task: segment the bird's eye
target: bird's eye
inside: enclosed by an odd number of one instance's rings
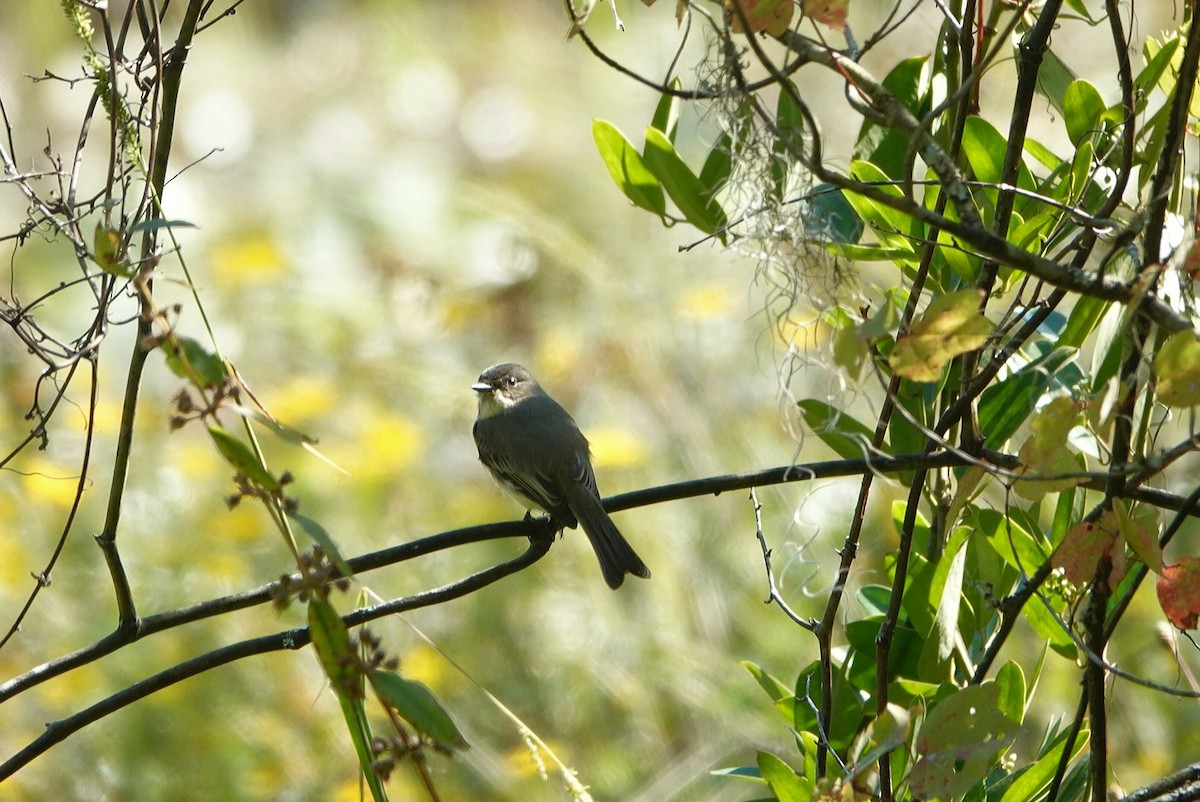
[[[514,386],[518,383],[518,379],[514,376],[510,376],[507,380],[508,386]]]

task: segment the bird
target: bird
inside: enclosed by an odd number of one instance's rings
[[[478,413],[472,429],[480,460],[500,486],[527,509],[547,513],[559,530],[581,525],[597,557],[606,583],[615,590],[623,584],[626,574],[649,579],[651,572],[603,509],[591,461],[589,443],[569,413],[544,390],[523,366],[513,363],[499,363],[484,370],[471,388],[477,393]]]

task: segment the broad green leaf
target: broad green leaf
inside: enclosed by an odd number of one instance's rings
[[[873,722],[871,734],[872,748],[856,760],[851,772],[851,778],[872,769],[881,757],[907,742],[911,734],[911,715],[905,707],[889,702],[882,715]]]
[[[1079,143],[1072,161],[1072,166],[1070,174],[1071,178],[1068,195],[1071,199],[1082,197],[1092,179],[1094,151],[1093,145],[1088,138]]]
[[[889,675],[897,678],[920,679],[919,660],[925,641],[915,629],[902,624],[897,626],[893,636],[888,665]],[[875,641],[880,631],[881,617],[873,617],[869,619],[850,622],[846,626],[846,637],[852,647],[865,656],[873,668],[875,659]]]
[[[381,701],[396,712],[418,730],[443,747],[459,750],[469,749],[469,745],[449,714],[430,689],[422,683],[407,679],[394,672],[377,669],[370,673],[370,681]]]
[[[956,691],[936,704],[927,716],[915,744],[919,757],[912,769],[909,779],[913,793],[920,798],[950,799],[962,796],[981,782],[991,769],[996,756],[1012,742],[1020,726],[998,708],[1000,690],[996,682],[986,682]]]
[[[911,258],[913,253],[910,249],[870,245],[861,245],[833,242],[828,246],[833,253],[855,261],[875,261],[894,262]]]
[[[832,672],[833,685],[832,718],[828,726],[829,743],[836,748],[843,748],[852,741],[864,720],[863,699],[840,666],[834,666]],[[819,733],[816,712],[821,703],[820,667],[815,661],[804,668],[799,674],[792,694],[795,702],[792,725],[797,732]]]
[[[865,119],[859,131],[854,157],[875,164],[885,174],[894,180],[904,176],[906,153],[910,144],[909,138],[893,126],[883,125]],[[928,87],[921,76],[929,57],[917,56],[900,61],[883,80],[883,86],[919,119],[929,111],[929,100]]]
[[[874,433],[871,429],[843,411],[815,399],[804,399],[797,404],[805,421],[813,432],[838,455],[845,459],[861,459],[869,450]]]
[[[717,234],[726,226],[727,220],[724,211],[678,154],[669,140],[659,131],[653,128],[646,129],[645,163],[660,182],[688,222],[706,234]],[[718,237],[724,242],[723,231]]]
[[[1182,41],[1177,35],[1159,44],[1149,37],[1143,45],[1143,56],[1146,64],[1133,81],[1135,86],[1143,95],[1148,95],[1157,85],[1169,66]],[[1146,101],[1144,97],[1140,102],[1144,106]]]
[[[942,560],[947,566],[941,588],[937,593],[938,601],[932,627],[920,658],[921,679],[928,681],[946,681],[952,678],[952,657],[958,637],[959,608],[961,602],[967,552],[965,537],[956,549],[943,553]]]
[[[210,352],[196,340],[186,337],[175,335],[163,340],[162,347],[168,368],[176,375],[192,383],[202,389],[212,389],[223,384],[227,376],[225,364],[217,355]]]
[[[1063,101],[1064,105],[1063,114],[1070,140],[1078,148],[1086,137],[1097,132],[1101,114],[1105,111],[1106,106],[1098,90],[1088,81],[1080,79],[1072,82],[1065,91]]]
[[[841,191],[829,184],[820,184],[808,194],[808,203],[810,214],[805,220],[805,228],[809,235],[825,242],[843,244],[856,244],[862,236],[864,225]]]
[[[1059,113],[1064,113],[1066,90],[1076,78],[1074,72],[1051,50],[1046,50],[1043,54],[1042,63],[1038,72],[1037,91],[1044,96]],[[1016,58],[1021,59],[1018,52]]]
[[[946,364],[954,357],[980,347],[993,332],[993,326],[979,310],[980,292],[970,289],[943,295],[934,299],[927,309],[914,320],[908,332],[899,338],[889,358],[889,364],[898,376],[914,381],[923,382],[938,382]]]
[[[775,755],[760,751],[756,757],[761,775],[773,792],[778,802],[809,802],[813,798],[815,789],[812,781],[800,776]]]
[[[997,709],[1008,718],[1020,725],[1024,718],[1026,707],[1027,695],[1025,677],[1021,668],[1017,663],[1010,660],[1003,665],[997,672],[995,681],[999,692],[997,704]]]
[[[1066,739],[1060,739],[1056,745],[1038,759],[1035,763],[1024,770],[1020,775],[1005,791],[999,802],[1025,802],[1041,798],[1043,791],[1048,788],[1061,762],[1066,743]],[[1089,744],[1086,729],[1074,739],[1074,755],[1078,755]]]
[[[1193,331],[1180,331],[1171,336],[1159,349],[1154,358],[1154,366],[1158,377],[1157,390],[1157,399],[1168,406],[1185,407],[1200,405],[1200,337]]]
[[[208,430],[217,449],[224,459],[249,480],[272,492],[278,492],[281,488],[280,481],[270,473],[252,450],[244,443],[222,427],[215,425],[209,425]]]
[[[328,555],[338,569],[342,576],[347,577],[353,576],[353,571],[343,558],[336,544],[328,533],[320,523],[304,515],[293,509],[287,509],[287,516],[297,522],[305,533]]]
[[[598,150],[616,184],[635,205],[663,217],[666,213],[665,196],[658,180],[646,165],[641,156],[628,140],[617,128],[607,121],[596,119],[593,123],[593,136]]]
[[[727,133],[721,136],[711,149],[702,168],[699,179],[711,197],[726,184],[730,176],[732,168],[732,137]]]
[[[773,145],[774,158],[771,167],[774,193],[777,200],[785,200],[791,166],[804,151],[804,119],[801,111],[792,96],[792,91],[797,91],[793,83],[789,82],[780,88],[776,109],[775,127],[778,131],[778,138]]]
[[[1077,300],[1072,309],[1065,327],[1055,344],[1060,347],[1080,348],[1099,324],[1113,303],[1089,296],[1080,296]]]
[[[680,100],[678,96],[671,93],[662,93],[652,118],[651,126],[666,135],[669,140],[673,143],[676,137],[678,127]],[[670,82],[669,87],[673,89],[678,89],[682,87],[682,81],[677,77]]]
[[[161,229],[182,228],[197,228],[196,224],[185,220],[169,220],[158,218],[145,220],[135,224],[129,228],[130,233],[137,233],[147,231],[156,231]]]
[[[1002,181],[1004,156],[1007,146],[1006,138],[989,122],[978,116],[967,117],[963,134],[963,151],[968,160],[975,178],[979,181],[987,183],[997,183]]]
[[[896,248],[912,250],[913,245],[909,236],[913,230],[914,222],[910,216],[891,207],[859,195],[847,190],[843,195],[861,219],[872,226],[876,234],[885,245]],[[851,163],[850,172],[851,177],[862,182],[875,185],[875,189],[884,194],[893,196],[899,200],[904,198],[902,190],[877,167],[869,162],[856,161]],[[901,233],[901,237],[887,236]]]
[[[1035,572],[1047,559],[1048,553],[1032,535],[1011,518],[996,510],[971,507],[968,516],[968,521],[971,526],[986,537],[994,550],[1009,564],[1026,576]]]
[[[783,683],[757,664],[747,661],[742,661],[741,665],[749,671],[759,685],[768,695],[790,725],[795,721],[795,712],[796,700],[793,694],[793,689]]]
[[[990,448],[1001,449],[1034,410],[1037,402],[1047,390],[1057,372],[1074,359],[1076,352],[1075,348],[1057,348],[1033,361],[1005,379],[989,387],[980,397],[978,418],[981,432]]]

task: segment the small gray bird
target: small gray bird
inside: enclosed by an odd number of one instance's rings
[[[526,508],[548,513],[558,527],[574,528],[580,523],[596,554],[606,583],[615,590],[623,583],[626,573],[648,579],[651,573],[603,509],[591,463],[588,442],[568,412],[541,388],[526,369],[514,363],[503,363],[487,368],[471,388],[478,394],[478,416],[472,428],[480,459],[496,481]]]

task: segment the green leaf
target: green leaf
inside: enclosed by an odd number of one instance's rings
[[[901,179],[904,175],[906,153],[910,143],[909,138],[893,126],[884,125],[865,119],[859,131],[854,158],[868,161],[878,166],[881,171],[892,179]],[[919,119],[929,111],[929,97],[928,88],[922,76],[929,57],[917,56],[900,61],[883,80],[883,86]]]
[[[222,359],[209,351],[197,341],[191,338],[175,335],[163,340],[162,345],[168,368],[176,375],[192,383],[202,389],[213,389],[223,384],[227,376],[226,368]]]
[[[865,226],[841,191],[830,184],[823,183],[814,188],[808,195],[810,214],[805,220],[805,229],[810,235],[827,242],[841,244],[856,244],[862,235]]]
[[[980,293],[972,288],[939,296],[932,301],[926,310],[914,320],[908,332],[899,338],[889,358],[889,363],[894,372],[903,378],[920,382],[936,382],[941,378],[944,367],[954,357],[980,347],[993,332],[993,326],[979,310]]]
[[[145,231],[156,231],[161,229],[180,228],[197,228],[196,224],[185,220],[169,220],[158,218],[145,220],[135,224],[129,228],[130,233],[137,233]]]
[[[370,673],[370,681],[381,701],[396,712],[418,730],[443,747],[461,750],[469,749],[469,745],[449,714],[429,688],[421,683],[403,677],[396,673],[377,669]]]
[[[666,213],[665,197],[659,181],[649,169],[638,152],[621,132],[607,121],[596,119],[593,123],[593,137],[599,152],[616,184],[635,205],[663,217]]]
[[[749,671],[759,685],[768,695],[776,707],[790,724],[794,721],[796,701],[793,694],[793,690],[758,665],[748,661],[742,661],[741,665]]]
[[[1072,82],[1064,92],[1063,102],[1064,106],[1063,110],[1064,120],[1071,141],[1077,148],[1090,135],[1098,132],[1100,116],[1105,110],[1106,106],[1099,92],[1094,85],[1085,80],[1080,79]]]
[[[1007,661],[997,672],[995,681],[999,691],[997,709],[1009,719],[1013,721],[1019,726],[1024,719],[1026,700],[1026,684],[1024,674],[1019,665],[1012,661]]]
[[[951,679],[953,666],[952,658],[958,635],[959,606],[961,601],[967,551],[965,537],[957,549],[944,551],[941,561],[947,565],[942,586],[938,594],[937,609],[929,635],[924,645],[919,663],[920,678],[926,681],[943,681]]]
[[[809,802],[813,797],[814,787],[811,781],[799,776],[779,758],[767,752],[758,752],[757,760],[761,775],[766,781],[779,802]]]
[[[659,131],[651,127],[646,129],[645,163],[653,174],[660,182],[688,222],[706,234],[718,234],[721,241],[725,241],[723,230],[727,223],[725,212],[675,150],[670,141]]]
[[[248,446],[222,427],[215,425],[209,425],[208,430],[218,451],[226,461],[249,480],[271,492],[277,492],[282,488],[280,483],[266,468],[257,456]]]
[[[663,93],[656,107],[651,123],[652,127],[663,133],[673,143],[676,137],[679,119],[680,97],[671,93]],[[669,85],[670,89],[678,89],[682,87],[682,81],[677,77],[672,79]]]
[[[1052,106],[1060,113],[1064,113],[1066,90],[1076,78],[1074,72],[1051,50],[1046,50],[1043,54],[1042,63],[1038,72],[1037,91],[1049,100]],[[1015,55],[1020,59],[1020,52]]]
[[[1134,80],[1134,86],[1144,94],[1148,94],[1151,90],[1155,88],[1170,65],[1181,43],[1181,38],[1177,35],[1160,43],[1148,37],[1143,46],[1143,56],[1146,64]]]
[[[1036,404],[1049,387],[1060,369],[1072,362],[1076,354],[1076,349],[1061,347],[1053,350],[1026,365],[1007,378],[991,386],[981,395],[978,414],[981,432],[990,448],[1000,449],[1034,411]]]
[[[775,126],[778,131],[778,138],[773,145],[774,158],[771,165],[774,194],[777,200],[785,200],[791,165],[797,161],[798,155],[803,153],[804,119],[801,110],[794,100],[791,92],[797,92],[794,84],[788,80],[787,86],[781,86],[777,102]]]
[[[721,136],[711,149],[702,168],[699,178],[700,182],[706,189],[710,197],[720,190],[728,181],[732,168],[732,137],[727,133]]]
[[[1154,366],[1158,377],[1157,399],[1167,406],[1186,407],[1200,405],[1200,337],[1193,331],[1180,331],[1171,336],[1159,349],[1154,358]]]
[[[905,213],[847,190],[843,195],[861,219],[873,227],[876,235],[885,246],[906,250],[911,254],[913,246],[910,236],[914,226],[913,219]],[[856,180],[875,185],[877,191],[903,200],[903,191],[876,166],[868,162],[856,161],[850,165],[850,176]]]
[[[1060,739],[1055,745],[1024,771],[1020,775],[1007,789],[999,802],[1025,802],[1041,798],[1043,792],[1049,785],[1056,773],[1066,746],[1066,739]],[[1083,729],[1074,740],[1074,749],[1073,756],[1077,756],[1089,743],[1087,731]]]
[[[998,708],[1000,689],[994,681],[954,691],[935,705],[927,716],[915,744],[919,757],[912,769],[909,779],[913,793],[920,798],[950,799],[961,796],[976,787],[992,768],[996,756],[1012,742],[1019,728],[1018,724]]]
[[[815,399],[804,399],[797,404],[803,418],[813,432],[838,455],[845,459],[857,459],[863,457],[869,450],[875,432],[842,410]]]
[[[1093,168],[1094,148],[1090,140],[1084,139],[1079,144],[1072,161],[1068,194],[1070,198],[1078,198],[1083,196],[1092,180]]]
[[[363,700],[363,677],[352,667],[356,665],[355,656],[345,624],[328,602],[314,598],[309,602],[307,610],[309,630],[314,649],[339,702],[364,777],[376,802],[383,802],[388,799],[382,780],[373,767],[374,755],[371,748],[371,731]]]
[[[963,151],[971,167],[972,172],[977,180],[986,183],[997,183],[1002,181],[1004,156],[1007,148],[1007,142],[1004,136],[989,122],[978,116],[970,116],[965,122],[963,134]]]
[[[353,571],[343,558],[335,542],[322,525],[313,519],[306,516],[293,509],[287,509],[287,516],[298,523],[302,529],[316,544],[320,546],[335,564],[342,576],[347,577],[353,576]]]
[[[1080,296],[1072,309],[1065,326],[1056,343],[1058,347],[1080,348],[1099,324],[1110,307],[1112,302],[1088,296]]]

